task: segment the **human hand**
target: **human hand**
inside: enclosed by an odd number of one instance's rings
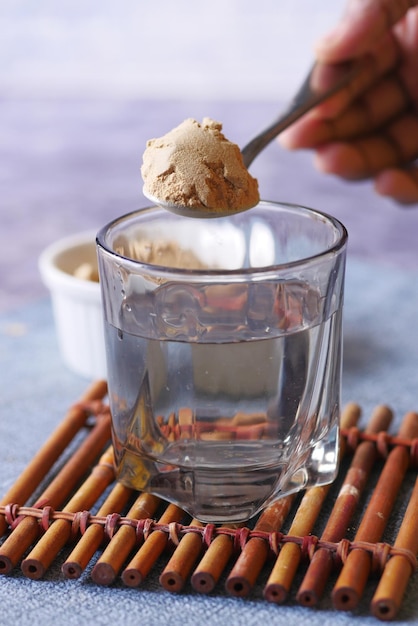
[[[327,64],[353,60],[360,65],[360,72],[350,85],[317,107],[281,134],[280,141],[286,149],[313,148],[316,154],[316,166],[322,171],[353,180],[372,177],[378,193],[389,196],[404,204],[418,203],[418,89],[418,0],[348,0],[346,14],[333,31],[319,42],[316,49],[317,61]]]

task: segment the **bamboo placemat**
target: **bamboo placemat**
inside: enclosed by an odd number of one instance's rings
[[[346,405],[342,416],[341,463],[339,475],[333,485],[313,488],[277,501],[247,526],[221,527],[192,520],[183,510],[150,494],[134,492],[115,481],[110,433],[110,412],[106,402],[107,384],[101,380],[89,387],[81,399],[71,407],[62,421],[0,502],[0,574],[6,575],[18,566],[29,579],[41,579],[53,563],[60,562],[61,576],[72,580],[80,577],[94,557],[91,577],[97,585],[109,585],[118,579],[126,586],[137,587],[143,583],[151,570],[160,566],[159,582],[166,591],[179,592],[188,584],[196,593],[216,593],[222,583],[231,596],[250,597],[262,571],[268,574],[262,591],[265,601],[279,604],[292,599],[307,607],[320,606],[327,587],[332,583],[331,598],[335,610],[351,610],[357,607],[372,575],[376,584],[370,607],[371,614],[382,620],[391,620],[398,614],[410,578],[416,570],[418,546],[418,413],[406,414],[396,436],[388,433],[393,414],[385,405],[377,405],[364,431],[356,427],[362,410],[354,403]],[[393,534],[387,529],[391,514],[402,506],[402,522]]]

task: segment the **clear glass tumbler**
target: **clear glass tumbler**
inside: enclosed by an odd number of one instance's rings
[[[335,478],[338,463],[343,295],[347,233],[343,225],[332,217],[304,207],[263,201],[248,212],[208,220],[179,217],[155,206],[123,216],[103,228],[97,235],[100,280],[103,299],[109,392],[118,480],[136,489],[151,492],[179,505],[205,523],[241,522],[247,520],[277,498],[306,487],[328,483]]]

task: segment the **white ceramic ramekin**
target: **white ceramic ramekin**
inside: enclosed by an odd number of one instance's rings
[[[81,264],[88,263],[97,268],[97,262],[94,232],[85,232],[64,238],[50,245],[41,254],[39,260],[39,270],[43,281],[50,291],[59,347],[64,362],[71,370],[80,375],[92,379],[106,378],[106,364],[100,286],[98,282],[75,277],[74,272]]]

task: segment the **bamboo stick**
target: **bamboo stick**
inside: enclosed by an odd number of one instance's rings
[[[322,535],[321,540],[331,542],[337,542],[344,538],[351,519],[356,509],[359,499],[365,488],[373,466],[378,455],[375,443],[364,440],[357,448],[354,454],[348,471]],[[296,597],[299,603],[305,606],[315,606],[322,596],[328,579],[335,561],[333,554],[328,550],[323,548],[316,551],[312,558]],[[366,433],[376,433],[386,431],[393,417],[392,411],[388,407],[381,405],[375,409],[365,430]]]
[[[192,574],[191,581],[192,587],[197,591],[201,593],[209,593],[213,590],[222,574],[234,551],[234,542],[233,537],[226,534],[218,534],[209,545],[200,562]],[[234,530],[241,525],[232,525],[226,528]]]
[[[244,597],[248,595],[253,587],[262,568],[269,554],[269,544],[264,538],[252,537],[245,546],[236,562],[227,579],[225,585],[227,591],[232,595],[240,597]],[[295,498],[295,494],[293,494],[282,498],[273,503],[264,510],[256,524],[254,530],[268,533],[276,531],[279,531],[287,516]]]
[[[394,447],[388,456],[370,501],[355,537],[355,542],[365,541],[375,543],[379,541],[385,528],[390,513],[409,464],[409,451],[405,446],[399,445]],[[350,551],[332,592],[332,599],[335,608],[341,610],[352,610],[357,606],[366,585],[372,567],[371,554],[362,549],[358,548]],[[405,416],[399,432],[400,437],[413,438],[418,435],[418,413],[410,412]]]
[[[87,566],[93,556],[102,543],[105,537],[105,526],[99,523],[92,523],[86,530],[62,566],[61,570],[66,578],[74,579],[79,578]],[[120,483],[116,483],[111,492],[97,513],[97,517],[105,517],[114,513],[121,513],[134,491]]]
[[[126,560],[137,542],[137,538],[136,529],[132,526],[127,525],[121,527],[113,537],[100,557],[94,567],[91,575],[94,582],[101,585],[110,585],[115,579]],[[152,517],[161,501],[155,496],[151,494],[141,493],[138,497],[128,512],[127,517],[133,520],[147,519]]]
[[[389,560],[386,565],[379,583],[372,600],[371,604],[371,608],[373,615],[381,620],[389,620],[394,619],[400,608],[406,589],[409,580],[414,571],[410,560],[404,555],[395,553]],[[416,556],[418,552],[418,479],[417,479],[402,523],[398,534],[394,544],[395,549],[407,550]]]
[[[57,519],[51,525],[21,564],[22,572],[29,578],[36,580],[41,578],[61,550],[70,539],[72,531],[72,523],[65,519]],[[98,464],[94,467],[86,480],[79,488],[64,508],[64,512],[74,513],[85,510],[89,510],[107,487],[111,484],[115,477],[113,448],[109,447],[99,460]]]
[[[270,602],[281,603],[286,600],[302,557],[301,547],[295,543],[290,542],[283,545],[264,589],[264,598]],[[331,485],[310,488],[305,492],[288,533],[290,535],[304,537],[310,533],[320,513],[321,508],[330,489]],[[341,416],[341,427],[347,429],[356,425],[360,417],[361,411],[359,405],[350,402],[344,409]],[[341,438],[340,449],[340,455],[344,456],[346,448],[345,440]]]
[[[92,384],[82,396],[79,401],[70,408],[62,421],[35,455],[6,494],[0,501],[0,505],[15,504],[23,505],[36,489],[56,461],[77,433],[85,424],[90,415],[84,404],[103,399],[107,392],[107,386],[105,381],[99,381]],[[4,516],[0,514],[0,537],[4,535],[7,529],[7,524]]]
[[[72,523],[65,519],[57,519],[51,525],[22,563],[21,568],[26,577],[37,580],[43,576],[60,551],[70,539],[72,531]],[[75,513],[79,511],[88,510],[97,500],[115,478],[113,448],[109,447],[101,457],[98,463],[92,470],[88,477],[64,508],[63,513]]]
[[[189,532],[184,535],[169,561],[161,574],[159,579],[160,583],[167,591],[178,592],[182,590],[186,582],[188,576],[192,568],[202,551],[202,538],[201,533]],[[196,519],[193,519],[190,525],[202,528],[203,524]]]
[[[122,580],[127,586],[136,587],[140,585],[147,575],[166,546],[168,541],[168,534],[161,530],[155,530],[149,536],[122,573]],[[159,524],[168,524],[172,522],[179,522],[185,515],[184,511],[174,504],[170,504],[165,511],[159,520]]]
[[[85,474],[88,469],[96,459],[110,439],[110,413],[108,412],[98,418],[94,427],[58,474],[45,489],[35,506],[47,505],[57,509],[70,494]],[[15,567],[23,555],[34,542],[39,535],[40,527],[38,520],[33,517],[25,517],[17,526],[0,547],[0,573],[7,574]]]

